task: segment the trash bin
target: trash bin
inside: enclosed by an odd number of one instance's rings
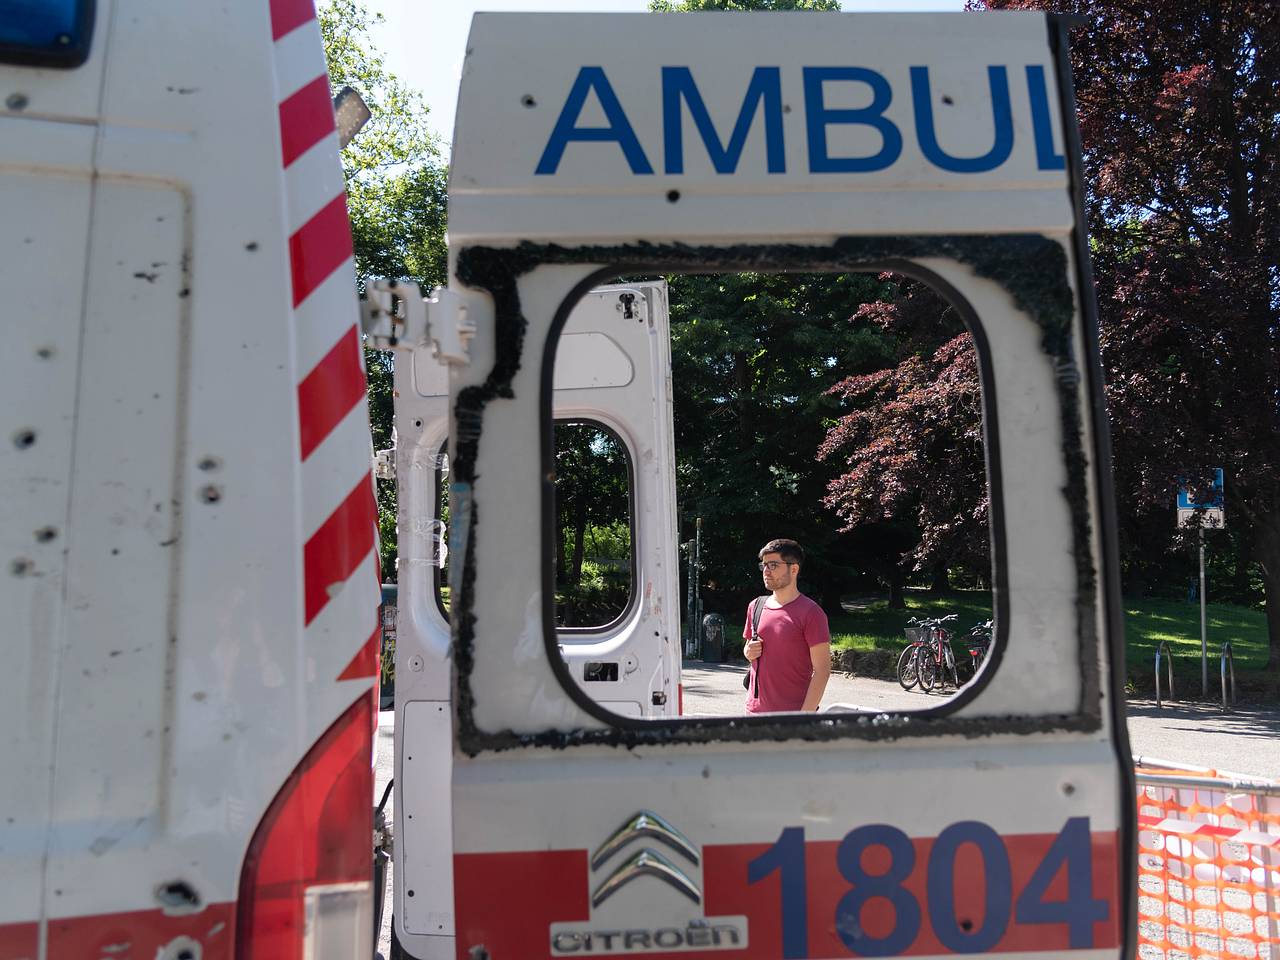
[[[720,614],[710,613],[702,618],[702,658],[704,662],[723,662],[725,658],[724,639],[724,619]]]

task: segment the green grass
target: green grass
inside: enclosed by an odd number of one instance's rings
[[[877,649],[900,649],[905,642],[904,629],[912,617],[935,617],[953,613],[959,614],[954,631],[957,635],[967,632],[972,625],[991,616],[991,595],[983,591],[959,591],[941,595],[909,590],[906,610],[889,610],[886,600],[867,601],[859,609],[829,618],[833,648],[866,651]],[[1200,627],[1198,604],[1176,601],[1145,599],[1126,601],[1127,671],[1133,676],[1153,673],[1155,650],[1160,641],[1167,641],[1174,657],[1175,676],[1199,677]],[[1262,611],[1231,605],[1210,603],[1207,608],[1210,672],[1216,677],[1222,640],[1231,639],[1237,676],[1262,673],[1268,659],[1268,639],[1265,615]],[[736,639],[742,635],[743,623],[740,618],[736,624],[726,624],[726,642],[732,651],[739,645]]]
[[[966,633],[974,624],[991,618],[991,594],[978,591],[964,591],[943,596],[909,592],[906,598],[907,610],[890,610],[886,601],[869,602],[860,610],[830,618],[833,648],[866,651],[874,649],[899,649],[905,645],[905,630],[911,618],[931,618],[956,613],[959,618],[951,624],[951,630],[956,636]]]
[[[1174,660],[1176,676],[1200,677],[1200,609],[1198,603],[1147,599],[1140,601],[1126,601],[1127,666],[1130,672],[1140,671],[1153,672],[1156,647],[1162,641],[1167,641]],[[1261,611],[1232,605],[1209,603],[1206,607],[1209,666],[1211,679],[1217,675],[1221,645],[1224,640],[1231,639],[1236,674],[1262,672],[1268,660],[1268,638],[1265,614]]]

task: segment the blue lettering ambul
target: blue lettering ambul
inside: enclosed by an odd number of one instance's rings
[[[1065,170],[1065,157],[1056,151],[1054,143],[1053,126],[1049,108],[1047,88],[1044,67],[1039,65],[1026,66],[1026,75],[1032,116],[1038,168],[1042,170]]]
[[[689,68],[677,66],[662,67],[663,114],[665,170],[669,174],[682,174],[684,170],[681,100],[688,104],[689,113],[703,141],[717,174],[731,174],[735,172],[756,113],[763,102],[768,174],[785,173],[785,160],[780,69],[776,67],[757,67],[753,73],[727,146],[722,144]]]
[[[1004,66],[991,66],[987,68],[995,129],[993,145],[988,152],[980,156],[968,158],[955,157],[942,150],[937,140],[931,99],[928,67],[914,66],[909,69],[911,84],[917,137],[922,153],[934,165],[949,172],[964,173],[986,172],[1003,164],[1011,154],[1014,138],[1007,72]]]
[[[654,172],[608,80],[601,66],[585,66],[580,69],[535,171],[536,175],[551,175],[556,173],[566,147],[571,142],[617,142],[634,174],[650,174]],[[578,127],[577,122],[588,96],[593,90],[609,123],[604,127]]]
[[[876,71],[861,67],[804,67],[803,82],[806,113],[806,126],[810,173],[857,173],[878,171],[891,166],[901,154],[903,139],[897,125],[882,115],[892,101],[892,90],[887,80]],[[863,157],[830,157],[827,139],[827,126],[833,124],[858,124],[870,126],[879,132],[883,141],[881,150],[874,155]],[[872,87],[873,99],[870,106],[857,109],[832,109],[825,106],[823,85],[827,82],[860,82]]]

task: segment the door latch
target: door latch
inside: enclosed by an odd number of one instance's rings
[[[486,310],[487,302],[481,294],[465,294],[437,286],[429,298],[423,298],[418,284],[411,281],[375,280],[367,286],[365,299],[361,301],[361,327],[375,349],[412,351],[430,346],[435,357],[442,363],[466,366],[470,361],[470,343],[476,332],[478,322]]]

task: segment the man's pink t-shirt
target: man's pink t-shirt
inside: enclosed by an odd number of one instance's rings
[[[813,673],[810,647],[830,642],[827,616],[817,603],[802,594],[783,606],[775,608],[766,604],[760,619],[759,636],[763,644],[760,658],[753,662],[751,668],[755,675],[749,688],[746,708],[749,713],[797,711],[802,708]],[[743,637],[750,640],[752,611],[749,603]]]

